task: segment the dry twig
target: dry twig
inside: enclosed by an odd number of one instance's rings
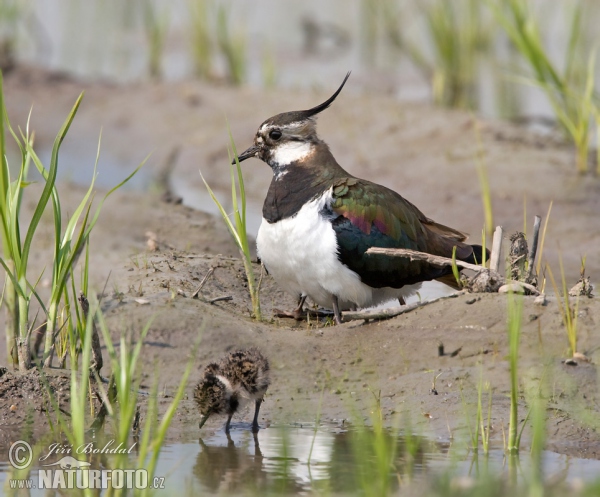
[[[408,258],[412,261],[425,261],[431,264],[439,266],[453,266],[453,259],[434,255],[423,252],[416,251],[408,249],[397,249],[373,247],[367,250],[367,254],[373,254]],[[483,269],[483,267],[478,265],[472,264],[458,260],[455,260],[456,264],[459,268],[472,270],[477,272]]]
[[[382,320],[389,319],[402,314],[412,311],[416,309],[432,303],[451,298],[455,298],[466,293],[467,292],[461,291],[450,295],[440,297],[427,301],[421,301],[411,304],[399,307],[380,309],[376,309],[357,311],[346,311],[342,313],[343,322],[357,320]]]
[[[214,267],[211,267],[200,283],[198,287],[193,293],[191,296],[193,298],[198,298],[199,293],[208,280],[212,275],[214,273],[215,269]]]

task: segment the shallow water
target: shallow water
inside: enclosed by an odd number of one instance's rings
[[[372,460],[365,465],[365,458],[374,459],[372,444],[374,440],[373,432],[368,432],[366,443],[357,440],[351,431],[337,430],[315,430],[309,427],[281,426],[261,430],[256,438],[247,430],[232,430],[230,439],[221,431],[194,443],[169,445],[161,456],[158,470],[174,475],[178,488],[192,488],[208,492],[221,492],[234,494],[245,489],[279,490],[290,495],[309,493],[325,487],[332,493],[355,493],[360,484],[355,478],[364,471],[371,471]],[[468,450],[455,449],[448,441],[436,442],[420,437],[415,437],[416,453],[412,458],[407,454],[409,442],[400,435],[396,440],[395,471],[390,469],[390,478],[397,481],[397,475],[422,483],[442,476],[449,470],[454,478],[474,476],[484,468],[485,456],[474,457]],[[546,451],[543,456],[543,472],[548,477],[565,483],[592,482],[600,476],[600,461],[574,458]],[[501,448],[492,450],[488,458],[488,468],[493,475],[501,475],[509,472],[504,452]],[[521,459],[518,471],[523,477],[530,472],[528,451]]]
[[[526,482],[532,470],[528,450],[523,450],[520,461],[511,468],[501,447],[491,450],[488,457],[474,455],[461,444],[448,441],[434,441],[421,437],[393,436],[386,432],[377,445],[375,433],[368,431],[352,431],[340,426],[325,426],[316,430],[311,425],[273,426],[263,429],[255,436],[250,432],[248,424],[238,423],[233,425],[230,437],[222,430],[207,433],[196,441],[165,445],[161,451],[155,475],[164,479],[164,489],[171,495],[194,495],[201,494],[238,495],[242,494],[261,495],[270,492],[287,495],[304,495],[319,492],[334,494],[355,494],[368,487],[376,488],[377,480],[383,477],[376,463],[376,445],[395,452],[387,475],[391,490],[407,485],[430,487],[445,476],[467,484],[488,472],[496,477],[506,478],[510,474],[519,481]],[[574,458],[547,451],[542,456],[545,481],[572,486],[595,482],[600,474],[600,461]],[[0,483],[5,489],[12,468],[7,462],[0,462]],[[42,462],[34,462],[30,477],[37,483]],[[32,489],[30,495],[45,495],[45,490]],[[111,463],[104,459],[99,469],[109,468]],[[46,447],[41,447],[41,455],[47,452]],[[136,467],[132,456],[131,469]],[[60,458],[51,457],[49,462]]]

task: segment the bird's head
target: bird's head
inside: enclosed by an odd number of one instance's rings
[[[335,93],[324,102],[308,110],[287,112],[272,117],[263,122],[256,133],[253,145],[238,156],[240,162],[252,157],[259,158],[268,164],[273,170],[275,175],[285,174],[285,168],[290,164],[303,160],[312,154],[318,141],[315,118],[317,114],[329,107],[341,91],[350,75],[349,71],[342,83]]]
[[[196,387],[194,393],[194,398],[198,406],[201,415],[200,428],[206,423],[211,414],[219,414],[227,411],[231,403],[232,391],[230,383],[218,373],[220,372],[218,364],[212,363],[206,367],[202,378]]]

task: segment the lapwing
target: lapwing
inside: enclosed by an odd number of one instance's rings
[[[318,114],[328,108],[340,93],[350,74],[349,72],[335,93],[324,102],[308,110],[285,112],[269,118],[259,126],[252,146],[238,156],[240,162],[250,158],[259,158],[271,167],[273,175],[263,206],[263,217],[257,237],[257,254],[280,287],[299,299],[299,305],[292,315],[300,319],[304,300],[308,297],[318,305],[333,310],[336,323],[342,323],[340,311],[372,306],[394,299],[403,303],[407,297],[417,292],[422,282],[447,278],[452,272],[450,267],[442,267],[421,261],[366,254],[370,247],[405,248],[451,258],[455,246],[457,260],[473,263],[481,261],[482,247],[465,243],[467,235],[429,219],[416,206],[389,188],[351,175],[339,165],[325,142],[318,137],[315,120]]]
[[[254,401],[255,407],[252,429],[253,432],[258,432],[259,428],[258,421],[259,410],[266,392],[270,384],[269,365],[268,361],[256,347],[232,352],[226,356],[218,363],[210,363],[205,367],[202,378],[195,388],[194,397],[202,417],[198,427],[201,428],[212,414],[228,414],[225,430],[229,434],[231,420],[233,416],[246,401]]]

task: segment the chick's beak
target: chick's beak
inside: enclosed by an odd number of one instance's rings
[[[199,429],[201,429],[208,419],[210,415],[210,413],[206,415],[202,415],[199,424]]]
[[[256,157],[259,151],[260,151],[260,147],[256,145],[254,145],[249,148],[240,154],[238,157],[239,162],[241,162],[247,159],[252,157]],[[235,158],[232,162],[233,165],[235,165]]]

